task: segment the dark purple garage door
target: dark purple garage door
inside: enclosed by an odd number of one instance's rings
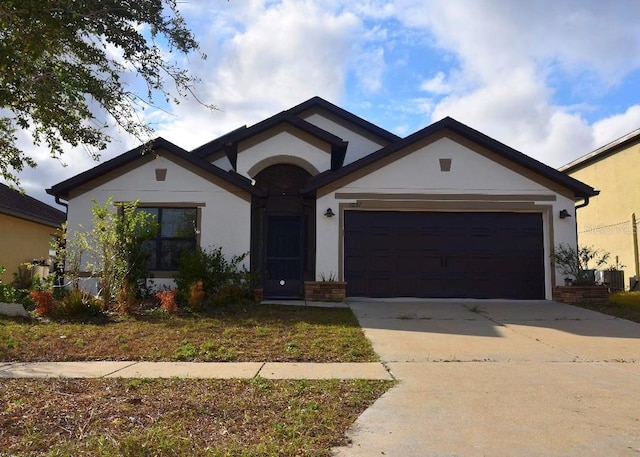
[[[415,212],[388,211],[345,211],[345,276],[348,296],[381,297],[487,298],[531,299],[544,299],[544,261],[542,215],[538,213],[485,212]]]

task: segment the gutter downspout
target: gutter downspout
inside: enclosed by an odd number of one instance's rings
[[[61,201],[59,196],[55,196],[55,203],[65,207],[65,216],[68,217],[68,203],[63,202]]]
[[[584,199],[583,203],[580,204],[575,206],[574,209],[575,217],[576,221],[575,225],[576,239],[576,248],[579,249],[578,246],[578,227],[577,218],[578,220],[577,210],[581,208],[585,207],[589,204],[590,200],[590,196],[585,196]]]
[[[590,198],[588,197],[584,197],[584,202],[582,204],[575,206],[575,210],[588,206],[589,202],[590,202]]]

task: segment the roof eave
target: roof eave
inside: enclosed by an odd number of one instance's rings
[[[377,161],[438,132],[447,129],[462,136],[519,164],[533,171],[570,190],[579,198],[595,196],[598,191],[577,180],[546,165],[488,136],[449,117],[447,117],[399,141],[391,144],[340,169],[328,174],[319,175],[310,181],[301,191],[305,193],[312,192]]]

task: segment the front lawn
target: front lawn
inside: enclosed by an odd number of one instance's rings
[[[0,317],[0,361],[68,361],[101,360],[192,361],[280,361],[303,362],[370,362],[378,359],[351,310],[343,308],[322,308],[270,305],[240,305],[236,307],[224,307],[205,313],[168,315],[159,310],[146,315],[100,318],[92,322],[64,322],[35,319],[22,320]]]
[[[274,381],[258,378],[249,380],[117,379],[47,380],[4,379],[0,385],[0,455],[59,456],[187,456],[328,456],[332,447],[345,444],[345,431],[364,410],[394,384],[390,381],[337,380],[321,381]]]

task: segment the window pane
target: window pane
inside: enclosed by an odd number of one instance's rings
[[[156,247],[158,242],[154,239],[152,240],[148,240],[142,243],[142,251],[148,256],[146,264],[148,269],[156,269],[157,257]]]
[[[159,268],[165,270],[173,270],[177,269],[178,262],[183,251],[188,250],[195,250],[195,240],[162,240],[160,244],[160,263]]]
[[[164,208],[162,211],[161,226],[161,232],[160,236],[164,238],[173,238],[177,237],[182,238],[195,238],[195,231],[197,210],[193,208]]]

